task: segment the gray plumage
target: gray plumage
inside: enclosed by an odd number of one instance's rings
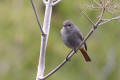
[[[64,43],[67,47],[73,49],[76,53],[76,49],[79,49],[81,52],[84,58],[87,62],[90,62],[91,60],[87,53],[86,49],[87,50],[86,42],[85,44],[84,42],[84,44],[80,49],[79,47],[84,38],[83,38],[82,34],[79,29],[72,21],[68,20],[66,20],[65,22],[64,20],[63,27],[60,32],[61,33],[61,37]]]
[[[76,50],[78,48],[81,43],[81,41],[85,38],[83,38],[82,34],[79,29],[72,21],[68,20],[66,20],[65,22],[64,20],[63,27],[60,32],[61,36],[62,39],[65,45],[70,48]],[[84,46],[81,47],[84,47],[87,51],[87,47],[85,42]]]

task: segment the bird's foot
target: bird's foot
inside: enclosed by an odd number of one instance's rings
[[[70,61],[69,56],[73,50],[72,49],[66,57],[66,61]]]
[[[74,49],[74,53],[77,53],[78,50]]]
[[[67,55],[66,60],[66,61],[70,61],[69,57]]]

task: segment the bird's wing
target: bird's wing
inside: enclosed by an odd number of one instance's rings
[[[78,36],[80,36],[78,37],[82,40],[84,40],[84,38],[82,34],[78,28],[76,32],[75,30],[75,34]],[[85,41],[84,46],[87,51],[87,46]]]

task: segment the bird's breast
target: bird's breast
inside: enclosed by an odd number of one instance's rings
[[[75,31],[68,31],[64,29],[61,29],[61,36],[64,43],[67,47],[74,49],[78,47],[80,45],[81,41],[79,37],[80,36],[78,36],[73,32]]]

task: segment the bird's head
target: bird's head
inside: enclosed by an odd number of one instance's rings
[[[65,20],[63,24],[63,27],[66,28],[73,28],[74,26],[73,22],[69,20]]]

